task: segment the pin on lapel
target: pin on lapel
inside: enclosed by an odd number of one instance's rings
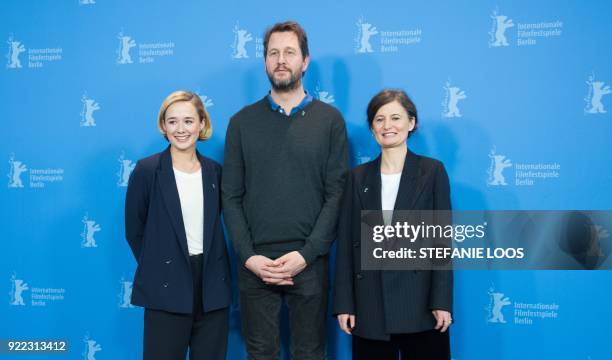
[[[369,192],[368,191],[368,187],[365,187],[363,191],[365,193]]]
[[[215,188],[215,184],[213,182],[212,187],[214,190]]]
[[[303,109],[301,115],[304,116],[305,116],[305,112]]]

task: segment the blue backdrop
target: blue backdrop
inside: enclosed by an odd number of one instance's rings
[[[308,32],[312,60],[304,84],[312,95],[337,107],[345,115],[350,139],[352,166],[376,157],[378,149],[366,126],[365,108],[371,96],[386,86],[404,88],[413,98],[420,113],[420,129],[408,144],[415,152],[443,160],[449,172],[455,209],[611,209],[612,147],[608,141],[612,132],[612,68],[612,3],[608,1],[385,1],[310,1],[301,3],[232,1],[133,1],[105,0],[27,1],[7,0],[0,3],[5,68],[0,70],[4,136],[0,146],[6,185],[1,187],[0,280],[4,300],[0,305],[0,339],[68,339],[71,343],[70,359],[138,359],[142,350],[142,310],[128,305],[135,264],[124,237],[123,210],[126,182],[136,160],[163,149],[167,144],[156,128],[156,116],[162,100],[177,88],[197,91],[205,101],[213,120],[214,137],[198,147],[204,154],[222,162],[224,137],[229,117],[245,105],[262,98],[269,89],[262,58],[264,29],[275,22],[295,18]],[[452,346],[454,359],[609,359],[608,331],[611,317],[611,271],[551,271],[457,272]],[[329,359],[350,359],[350,338],[340,333],[330,316],[328,329]],[[229,359],[244,358],[236,295],[232,310]],[[608,238],[612,229],[598,228],[600,238]]]

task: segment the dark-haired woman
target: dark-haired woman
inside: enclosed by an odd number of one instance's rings
[[[353,359],[397,359],[400,354],[402,359],[450,359],[450,345],[448,329],[451,323],[453,280],[451,271],[435,270],[405,271],[362,271],[360,257],[360,210],[450,210],[450,192],[448,176],[442,163],[434,159],[414,154],[408,149],[407,140],[416,129],[418,120],[416,107],[403,90],[383,90],[372,98],[367,108],[368,124],[373,136],[381,148],[381,156],[352,170],[345,193],[338,233],[334,310],[341,329],[353,337]]]

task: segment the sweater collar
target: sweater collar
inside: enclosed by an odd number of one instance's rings
[[[281,113],[285,115],[290,116],[300,111],[306,107],[309,103],[313,101],[313,97],[305,90],[305,95],[301,102],[291,110],[290,114],[287,114],[281,106],[275,102],[271,95],[270,91],[266,97],[269,103],[269,105],[272,111]]]

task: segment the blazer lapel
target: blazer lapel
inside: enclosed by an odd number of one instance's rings
[[[214,167],[198,152],[197,155],[201,165],[202,171],[202,180],[204,204],[204,218],[203,253],[204,251],[203,265],[205,266],[212,246],[214,235],[214,225],[216,222],[219,211],[218,207],[219,199],[219,191],[217,181],[217,174]]]
[[[368,164],[366,171],[366,175],[359,191],[362,207],[365,210],[382,210],[381,191],[381,185],[380,168],[381,156],[379,155],[375,160]]]
[[[160,165],[158,168],[158,176],[163,200],[165,205],[173,227],[178,239],[180,246],[188,264],[190,265],[187,245],[187,241],[181,209],[179,196],[176,182],[172,165],[172,161],[170,153],[170,147],[162,153],[160,160]]]
[[[377,225],[383,224],[383,219],[380,211],[382,208],[381,192],[380,161],[381,157],[380,156],[368,164],[365,173],[363,183],[359,184],[358,192],[360,199],[362,212],[360,213],[361,222],[371,228]]]
[[[419,165],[417,156],[409,150],[408,150],[406,155],[399,186],[398,192],[395,203],[394,210],[410,210],[412,209],[420,191],[422,191],[422,186],[418,186]]]
[[[395,203],[394,210],[407,210],[412,208],[420,193],[423,189],[423,185],[419,181],[419,168],[418,157],[408,149],[405,160],[400,181],[398,192]],[[359,191],[362,207],[362,209],[373,210],[382,210],[381,190],[382,186],[380,173],[381,155],[368,165],[364,181]]]

